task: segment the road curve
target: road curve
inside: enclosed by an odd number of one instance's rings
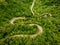
[[[37,24],[27,24],[30,26],[37,26],[38,30],[39,30],[38,33],[32,35],[28,35],[22,34],[10,36],[9,38],[16,37],[27,37],[28,36],[32,38],[37,37],[37,36],[42,34],[43,30],[42,27]]]
[[[28,36],[32,38],[33,38],[41,34],[42,34],[43,30],[41,26],[37,24],[28,24],[28,26],[37,26],[38,30],[39,30],[38,33],[31,35],[24,35],[22,34],[10,36],[13,37],[22,37],[26,36],[24,37]],[[27,19],[24,17],[17,17],[15,18],[14,18],[10,20],[10,24],[14,24],[14,21],[20,19]]]
[[[27,19],[24,17],[16,17],[12,18],[9,22],[12,24],[14,24],[14,21],[20,19]]]

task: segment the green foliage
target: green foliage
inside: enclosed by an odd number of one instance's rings
[[[31,12],[30,7],[32,3],[33,0],[0,0],[0,45],[60,45],[60,0],[36,0],[33,11],[34,11],[35,15],[33,16]],[[41,25],[43,28],[43,32],[40,37],[40,35],[39,35],[35,38],[31,39],[33,38],[27,37],[20,37],[10,38],[6,38],[17,34],[25,34],[29,35],[34,34],[38,32],[38,30],[36,26],[28,26],[28,24],[33,23]],[[13,26],[11,23],[10,25],[10,22],[9,21],[13,18],[15,17],[24,17],[28,18],[24,20],[20,20],[20,19],[15,21]],[[51,17],[50,15],[51,13]]]

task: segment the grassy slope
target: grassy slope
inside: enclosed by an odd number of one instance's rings
[[[24,23],[22,24],[35,23],[41,25],[43,27],[44,31],[42,35],[37,37],[33,39],[32,39],[28,37],[24,38],[26,37],[23,38],[19,37],[8,39],[1,41],[0,40],[0,45],[25,45],[23,44],[28,45],[60,45],[60,37],[59,39],[60,35],[60,9],[59,0],[58,1],[54,1],[50,0],[52,1],[46,0],[37,0],[36,2],[33,11],[34,9],[35,14],[33,17],[29,7],[31,6],[32,2],[32,0],[24,0],[26,1],[22,0],[12,0],[14,1],[10,0],[7,0],[5,1],[0,2],[0,39],[2,39],[6,37],[7,36],[18,34],[22,34],[21,33],[25,34],[29,34],[32,33],[30,34],[36,33],[37,29],[38,28],[33,27],[29,27],[27,28],[24,24],[23,26],[20,24]],[[24,17],[24,16],[28,19],[21,21],[19,20],[15,21],[15,25],[11,25],[9,22],[10,19],[14,17],[20,17],[20,16]],[[53,16],[51,16],[48,14],[45,13],[49,13]]]

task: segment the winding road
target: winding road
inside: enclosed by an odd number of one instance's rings
[[[29,36],[29,37],[33,38],[41,34],[42,34],[43,30],[41,26],[37,24],[27,24],[30,26],[37,26],[38,30],[39,30],[38,33],[32,35],[24,35],[22,34],[10,36],[13,37],[24,37],[25,36],[25,37]],[[14,20],[15,21],[19,19],[27,19],[24,17],[15,17],[11,19],[10,22],[12,24],[14,24]],[[33,0],[32,4],[30,8],[31,12],[33,15],[34,17],[34,13],[33,10],[34,4],[36,0]]]
[[[37,26],[37,29],[40,30],[36,34],[33,34],[33,35],[18,34],[18,35],[15,35],[8,37],[8,38],[12,38],[12,37],[26,37],[28,36],[32,38],[36,37],[36,36],[41,35],[43,31],[43,28],[40,25],[37,24],[28,24],[28,26]],[[14,21],[16,21],[16,20],[21,19],[23,20],[23,19],[27,19],[25,17],[15,17],[11,19],[9,22],[10,22],[10,24],[14,24]],[[30,7],[31,12],[33,15],[34,16],[33,7],[34,7],[34,4],[36,0],[33,0],[31,7]],[[6,38],[7,38],[7,37]]]
[[[32,35],[28,35],[22,34],[10,36],[10,38],[15,37],[25,37],[29,36],[29,37],[33,38],[41,34],[42,34],[43,30],[42,27],[36,24],[27,24],[30,26],[37,26],[38,30],[39,30],[38,33]]]

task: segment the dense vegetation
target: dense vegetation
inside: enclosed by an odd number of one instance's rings
[[[30,7],[32,4],[33,0],[0,0],[0,45],[60,45],[60,0],[36,0],[33,10],[35,14],[34,13],[34,17],[33,14],[31,12]],[[18,34],[28,34],[28,35],[37,33],[38,31],[36,26],[30,27],[32,26],[29,26],[27,25],[31,23],[38,24],[42,26],[43,27],[43,31],[42,35],[37,36],[36,38],[25,37],[21,37],[9,38],[5,38],[8,37]],[[13,18],[15,17],[25,17],[28,19],[22,20],[16,20],[14,23],[14,25],[10,24],[10,22],[9,21]]]

